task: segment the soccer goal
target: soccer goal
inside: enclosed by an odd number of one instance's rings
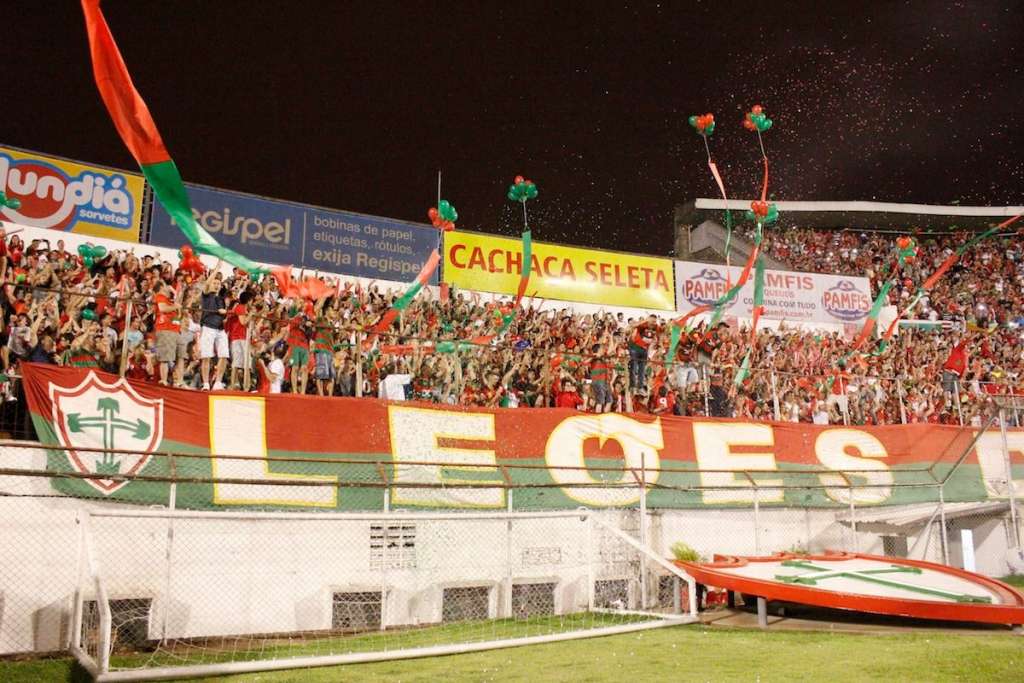
[[[599,512],[310,514],[113,509],[81,512],[80,574],[73,610],[72,651],[83,667],[99,681],[152,680],[444,655],[630,632],[686,623],[696,620],[695,584],[689,576],[620,528],[632,511]]]

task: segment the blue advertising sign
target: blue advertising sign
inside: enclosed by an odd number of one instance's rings
[[[187,187],[196,221],[224,246],[256,261],[347,275],[404,282],[414,278],[433,250],[439,247],[440,233],[429,226],[348,212],[336,211],[191,185]],[[157,246],[179,247],[186,243],[183,234],[164,209],[155,202],[151,214],[149,242]],[[437,284],[438,278],[436,271],[430,283]]]

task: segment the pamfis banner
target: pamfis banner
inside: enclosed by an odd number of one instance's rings
[[[763,317],[801,323],[853,324],[862,322],[872,306],[870,286],[867,278],[829,275],[789,271],[765,270]],[[677,261],[675,265],[677,310],[684,313],[700,306],[712,304],[727,291],[730,283],[737,283],[742,269],[734,265],[729,271],[725,266]],[[753,315],[755,294],[754,282],[748,281],[728,308],[727,315],[750,319]]]
[[[42,154],[0,146],[0,192],[21,203],[17,208],[6,206],[0,207],[0,219],[27,226],[65,231],[97,237],[138,242],[144,194],[144,181],[141,175],[97,167]]]
[[[439,243],[439,232],[429,226],[346,212],[334,211],[283,201],[192,185],[186,185],[195,221],[221,244],[255,261],[293,266],[297,268],[384,280],[407,281],[414,277]],[[181,230],[162,206],[154,205],[150,230],[150,243],[167,247],[180,247],[184,242]],[[430,284],[438,283],[435,274]]]
[[[343,510],[383,509],[385,484],[389,484],[390,505],[405,508],[505,508],[507,501],[502,481],[528,486],[512,492],[515,509],[634,506],[639,500],[637,480],[620,468],[648,468],[649,506],[666,508],[720,506],[780,505],[833,506],[850,504],[889,505],[937,501],[936,488],[895,485],[930,481],[921,471],[940,458],[934,474],[944,477],[961,452],[972,450],[945,487],[945,501],[981,501],[1006,495],[1004,460],[998,429],[983,433],[972,448],[973,430],[925,424],[871,428],[615,414],[586,414],[564,409],[461,409],[403,402],[280,395],[261,396],[168,389],[80,369],[25,364],[24,383],[39,440],[50,446],[47,466],[51,471],[111,475],[95,479],[54,478],[53,487],[65,494],[150,504],[169,503],[169,483],[116,479],[114,475],[169,476],[173,464],[153,451],[175,451],[176,506],[192,508],[323,508]],[[1011,430],[1008,435],[1017,487],[1024,487],[1024,430]],[[289,485],[297,479],[321,481],[325,486]],[[756,494],[743,470],[748,470],[761,488]],[[785,485],[818,488],[773,489]],[[458,488],[467,482],[479,488]],[[219,479],[217,483],[188,480]]]
[[[664,310],[674,310],[672,262],[666,259],[623,253],[555,245],[532,241],[532,269],[527,294],[547,299]],[[518,289],[523,265],[521,240],[457,231],[444,234],[444,282],[466,289],[515,295]]]

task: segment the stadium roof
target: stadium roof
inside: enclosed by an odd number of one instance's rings
[[[824,228],[893,229],[920,228],[924,229],[947,230],[952,227],[967,229],[987,228],[1024,212],[1024,206],[1012,206],[1002,207],[911,204],[867,201],[777,201],[776,205],[780,213],[780,220],[785,224]],[[733,199],[726,202],[721,199],[700,198],[676,208],[676,223],[696,225],[725,209],[727,203],[730,210],[745,211],[750,207],[750,199]]]

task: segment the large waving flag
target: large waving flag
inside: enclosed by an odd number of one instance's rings
[[[221,245],[195,221],[189,199],[178,169],[168,153],[147,106],[134,86],[126,66],[99,6],[101,0],[82,0],[96,84],[118,132],[123,141],[138,163],[160,202],[179,227],[196,251],[220,258],[251,273],[267,272],[266,268]]]

